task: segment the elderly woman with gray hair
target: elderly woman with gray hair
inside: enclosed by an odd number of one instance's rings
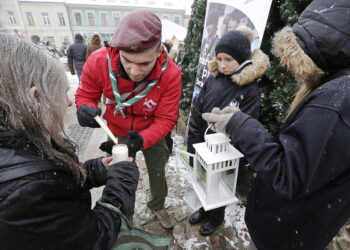
[[[81,165],[72,149],[72,144],[64,133],[63,117],[71,101],[66,97],[69,87],[64,69],[56,60],[26,41],[7,34],[0,33],[0,161],[0,240],[2,249],[111,249],[117,238],[121,221],[118,213],[98,204],[91,210],[91,201],[90,188],[105,185],[101,201],[119,208],[125,214],[133,207],[139,172],[134,162],[121,162],[117,164],[110,164],[111,158],[98,158],[90,160]]]

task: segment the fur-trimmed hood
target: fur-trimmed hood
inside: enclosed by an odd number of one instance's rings
[[[326,72],[330,73],[350,67],[350,17],[349,19],[350,4],[350,0],[314,0],[302,13],[293,27],[286,27],[276,34],[273,40],[273,53],[280,58],[281,64],[286,67],[293,75],[299,83],[302,83],[314,88]]]
[[[316,87],[319,83],[320,79],[324,76],[325,72],[317,66],[315,62],[307,55],[297,42],[297,38],[293,31],[291,27],[286,27],[275,34],[272,42],[273,52],[280,60],[280,64],[288,69],[292,74],[298,83],[302,84],[306,84],[312,88]]]
[[[242,67],[237,74],[233,74],[231,77],[232,82],[239,85],[239,86],[243,86],[249,84],[254,81],[260,78],[266,73],[270,66],[269,57],[264,53],[260,50],[254,50],[251,55],[250,59],[250,63],[242,63]],[[209,64],[209,70],[210,74],[216,77],[219,71],[218,68],[218,61],[214,58]]]

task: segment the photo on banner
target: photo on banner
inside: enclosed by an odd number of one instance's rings
[[[267,20],[271,6],[272,0],[208,0],[207,5],[200,54],[197,70],[196,80],[193,93],[190,111],[191,113],[197,98],[206,80],[209,76],[208,64],[215,56],[215,47],[221,36],[228,31],[236,29],[238,26],[245,25],[252,29],[255,38],[252,42],[251,47],[252,51],[260,47],[265,29]],[[187,143],[188,123],[187,125],[187,131],[185,139],[185,146]],[[186,146],[182,149],[186,150]]]

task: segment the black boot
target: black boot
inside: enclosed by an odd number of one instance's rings
[[[194,224],[200,223],[204,218],[205,220],[206,214],[203,208],[200,208],[199,210],[192,214],[189,218],[189,223],[193,225]]]
[[[208,236],[215,232],[215,230],[216,230],[218,226],[214,225],[210,222],[208,222],[204,224],[200,227],[199,233],[203,236]]]

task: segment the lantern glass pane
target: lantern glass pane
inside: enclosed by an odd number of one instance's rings
[[[223,183],[226,187],[228,189],[232,192],[235,187],[235,176],[237,169],[233,169],[229,170],[222,172],[222,174],[221,178]]]
[[[206,171],[202,165],[198,162],[197,161],[198,166],[197,168],[197,172],[196,177],[197,175],[197,181],[203,189],[205,192],[206,188],[206,182],[207,184],[206,175]]]

